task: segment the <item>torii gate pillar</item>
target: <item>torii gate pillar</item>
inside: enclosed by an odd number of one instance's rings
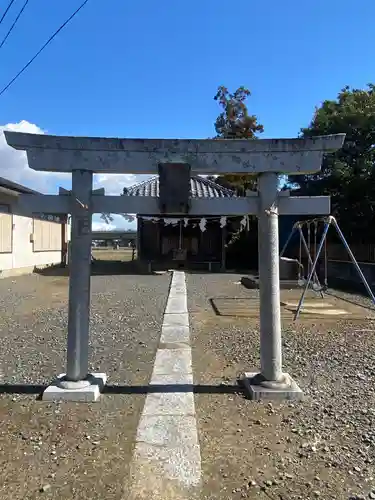
[[[278,194],[278,175],[273,173],[266,173],[259,176],[259,184],[260,204],[258,217],[259,275],[262,286],[260,290],[260,317],[261,347],[261,372],[266,381],[278,381],[282,379],[281,338],[279,271],[279,250],[278,217],[278,208],[275,202]]]
[[[278,186],[279,182],[278,175],[274,173],[262,173],[258,179],[259,206],[258,219],[258,248],[260,308],[260,345],[261,369],[260,373],[245,373],[241,379],[249,396],[253,399],[302,399],[303,395],[302,391],[291,377],[282,371],[282,349],[280,299],[279,256],[278,202],[279,198]]]

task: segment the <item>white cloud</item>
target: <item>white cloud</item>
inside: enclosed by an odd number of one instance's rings
[[[16,150],[7,145],[3,131],[6,130],[38,134],[43,134],[46,132],[36,125],[25,120],[23,120],[18,123],[11,123],[4,125],[0,125],[0,176],[21,184],[44,193],[56,193],[59,184],[68,189],[71,187],[71,178],[70,174],[66,174],[53,172],[40,172],[29,169],[25,152]],[[96,174],[94,177],[94,189],[104,187],[107,195],[114,195],[122,193],[123,187],[128,187],[141,181],[150,176],[127,174]]]
[[[16,150],[7,145],[3,131],[6,130],[38,134],[42,134],[47,133],[36,125],[25,120],[23,120],[18,123],[9,123],[5,125],[0,125],[0,176],[43,193],[56,194],[59,186],[71,189],[71,175],[62,173],[50,172],[39,172],[29,168],[25,152]],[[122,193],[124,187],[128,187],[142,181],[151,176],[128,174],[96,174],[94,176],[93,189],[104,187],[107,195],[118,195]],[[130,223],[124,220],[124,218],[118,215],[114,215],[113,227],[126,228],[136,228],[135,223]],[[99,224],[104,224],[107,229],[110,226],[101,221],[99,216],[94,215],[93,220]]]
[[[136,175],[132,174],[94,174],[94,189],[104,187],[106,195],[118,195],[122,193],[124,187],[128,187],[138,183],[142,181],[145,176]]]
[[[100,214],[94,214],[92,221],[92,229],[95,231],[118,230],[122,230],[122,229],[126,230],[130,229],[135,231],[137,227],[136,220],[130,223],[124,219],[121,215],[114,214],[112,215],[113,221],[108,223],[108,224],[100,218]]]
[[[3,131],[7,130],[30,133],[41,134],[45,132],[36,125],[23,120],[14,124],[10,123],[0,127],[0,176],[44,193],[52,192],[56,192],[56,185],[65,184],[69,180],[67,174],[43,172],[38,172],[29,168],[25,152],[16,150],[7,145]]]
[[[95,231],[112,231],[117,229],[117,226],[111,223],[106,224],[105,222],[95,221],[93,219],[92,224],[92,230]]]

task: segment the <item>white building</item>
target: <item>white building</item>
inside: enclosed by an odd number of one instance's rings
[[[66,262],[67,248],[70,231],[65,213],[60,216],[43,214],[34,215],[34,217],[26,217],[17,213],[17,197],[21,194],[41,194],[30,189],[0,177],[0,277],[29,273],[35,270]]]

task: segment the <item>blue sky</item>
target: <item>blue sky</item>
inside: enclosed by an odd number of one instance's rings
[[[299,0],[230,3],[223,0],[156,1],[146,0],[90,0],[85,7],[9,90],[0,97],[0,126],[19,124],[20,129],[36,126],[35,130],[56,134],[136,137],[206,137],[214,135],[213,123],[219,111],[213,97],[218,86],[222,84],[233,90],[242,85],[249,87],[253,94],[249,102],[249,109],[258,116],[265,129],[264,137],[289,137],[297,135],[301,127],[309,123],[315,107],[324,99],[333,98],[345,84],[363,88],[369,81],[375,81],[375,60],[372,53],[375,42],[375,2],[371,0],[348,1],[318,0],[309,3]],[[0,85],[1,89],[39,48],[52,33],[80,4],[82,0],[30,0],[22,18],[0,52]],[[22,158],[0,145],[0,174],[44,191],[55,191],[57,184],[68,185],[70,180],[52,174],[45,181],[40,174],[32,175],[20,163]],[[122,184],[134,182],[135,178],[102,178],[97,182],[113,191],[120,190]],[[1,40],[24,0],[16,0],[0,29]],[[0,16],[9,1],[0,0]]]

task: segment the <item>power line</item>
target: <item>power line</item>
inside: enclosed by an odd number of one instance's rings
[[[1,49],[6,41],[13,30],[18,21],[26,7],[29,1],[30,0],[26,0],[23,6],[19,12],[16,18],[5,36],[0,45],[0,49]]]
[[[1,25],[8,12],[10,8],[14,2],[16,0],[10,0],[10,1],[5,11],[0,20],[0,25]]]
[[[12,79],[0,92],[0,96],[4,94],[4,93],[21,75],[34,61],[42,52],[52,41],[63,28],[74,18],[83,7],[87,4],[89,0],[85,0],[73,13],[54,33],[45,43],[39,50],[28,62]]]

